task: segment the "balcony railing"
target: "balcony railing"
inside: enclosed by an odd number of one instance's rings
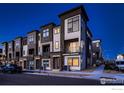
[[[43,56],[45,57],[49,57],[50,56],[50,52],[43,52]]]
[[[79,48],[73,49],[65,48],[65,53],[75,53],[76,51],[76,53],[79,52],[80,52],[80,46]]]

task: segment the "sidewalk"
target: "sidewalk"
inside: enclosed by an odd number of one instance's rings
[[[40,75],[55,76],[64,77],[79,78],[81,78],[85,76],[89,76],[91,74],[89,73],[85,72],[87,73],[83,72],[74,72],[70,71],[72,72],[68,71],[58,71],[60,72],[56,71],[58,72],[54,71],[41,71],[41,72],[37,70],[36,69],[33,73],[27,72],[25,72],[25,74],[29,74]]]
[[[25,74],[29,74],[40,75],[55,76],[64,77],[79,78],[86,78],[91,79],[100,80],[101,77],[112,78],[120,79],[124,79],[124,74],[117,74],[103,73],[104,69],[104,65],[102,65],[100,66],[93,71],[94,72],[90,72],[80,71],[82,72],[76,71],[44,71],[34,70],[36,71],[32,70],[33,71],[30,70],[30,72],[25,72]],[[31,73],[32,71],[33,73]]]

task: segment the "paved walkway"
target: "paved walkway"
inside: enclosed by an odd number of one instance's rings
[[[92,72],[90,73],[95,74],[102,74],[104,70],[104,65],[102,65],[97,68]]]

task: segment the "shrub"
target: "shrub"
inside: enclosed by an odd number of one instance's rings
[[[106,63],[105,66],[105,68],[103,69],[108,70],[116,70],[116,65],[113,63]]]

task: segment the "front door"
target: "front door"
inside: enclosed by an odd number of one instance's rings
[[[53,60],[53,69],[60,69],[60,58],[58,57],[54,57]]]
[[[26,69],[26,61],[24,61],[24,69]]]
[[[43,60],[43,69],[46,70],[50,67],[49,62],[49,60]]]
[[[30,61],[29,64],[29,68],[30,70],[34,70],[35,65],[34,62],[35,61]]]
[[[40,64],[41,66],[40,61],[40,60],[36,60],[36,69],[40,69]]]

